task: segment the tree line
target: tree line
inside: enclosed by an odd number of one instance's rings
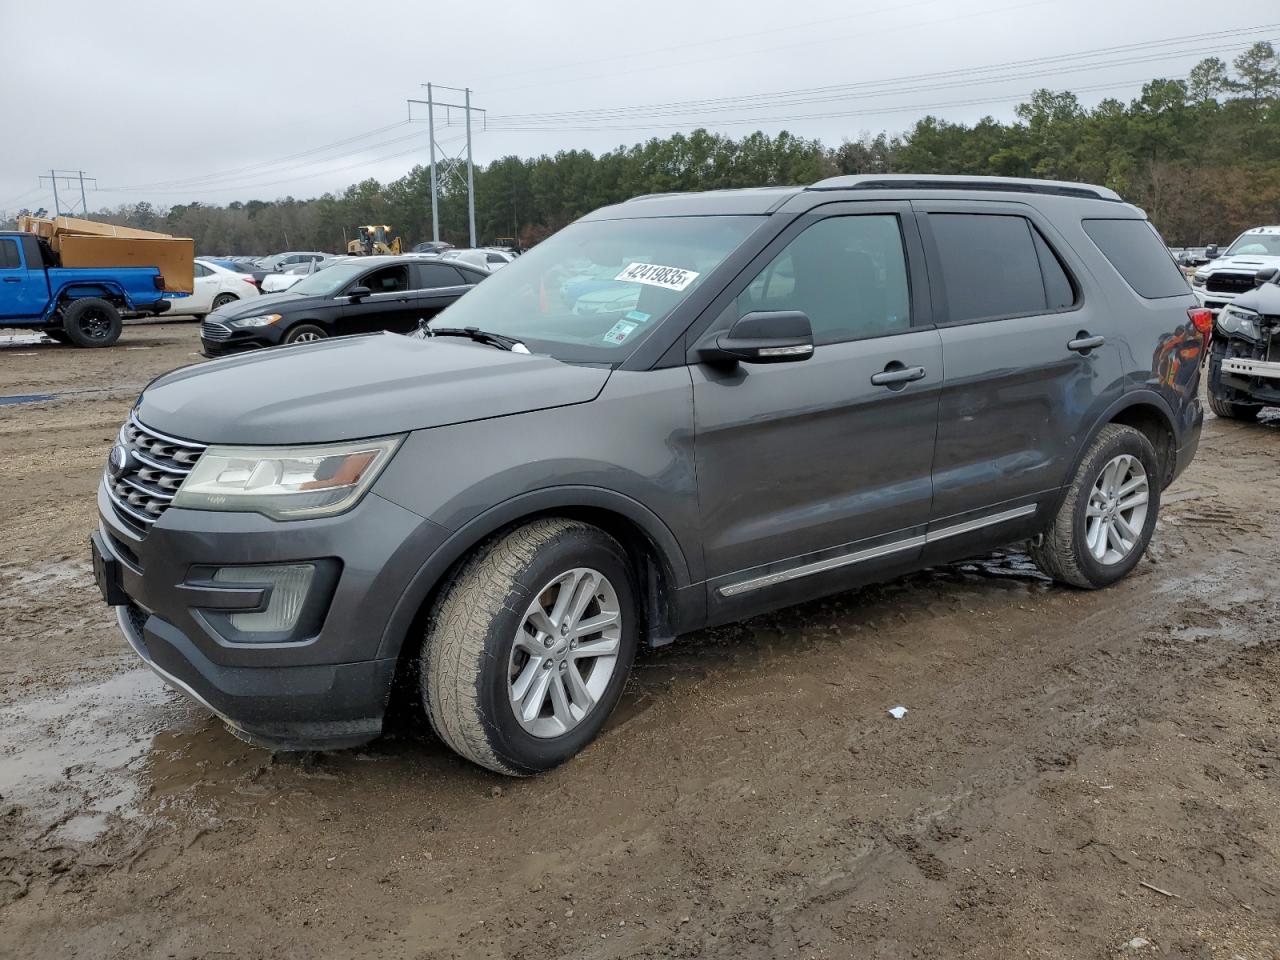
[[[1103,184],[1146,210],[1169,244],[1184,246],[1225,243],[1250,226],[1280,222],[1280,59],[1271,44],[1261,41],[1227,63],[1215,57],[1200,61],[1185,78],[1153,78],[1128,104],[1112,97],[1087,108],[1072,91],[1039,90],[1018,107],[1010,123],[986,117],[971,125],[925,116],[900,135],[862,133],[834,147],[787,133],[753,133],[738,139],[701,129],[595,154],[582,149],[529,158],[506,156],[475,170],[477,231],[481,243],[514,242],[526,248],[594,208],[646,193],[809,183],[837,174],[925,173],[1037,177]],[[264,254],[283,249],[343,250],[359,224],[391,224],[408,245],[431,237],[429,170],[421,165],[385,185],[371,178],[316,198],[236,201],[222,206],[193,202],[162,208],[143,202],[97,213],[95,219],[193,237],[199,252],[209,254]],[[439,207],[442,238],[466,246],[468,232],[465,188],[446,188]]]

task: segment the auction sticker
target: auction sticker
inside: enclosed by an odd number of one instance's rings
[[[626,320],[619,320],[603,337],[604,342],[612,344],[622,344],[637,328],[640,324]]]
[[[620,281],[634,282],[661,287],[677,291],[683,291],[698,277],[700,273],[674,267],[643,263],[632,263],[613,279]]]

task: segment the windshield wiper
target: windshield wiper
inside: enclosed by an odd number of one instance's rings
[[[520,353],[529,353],[527,347],[517,339],[493,332],[484,331],[476,327],[454,328],[433,328],[424,323],[419,327],[423,337],[447,336],[464,337],[474,341],[491,345],[508,351]]]

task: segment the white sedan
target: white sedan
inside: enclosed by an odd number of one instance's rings
[[[169,298],[170,308],[163,316],[191,316],[199,318],[221,307],[239,300],[257,297],[260,293],[251,276],[229,270],[221,266],[206,261],[196,260],[194,264],[194,292],[188,296]]]

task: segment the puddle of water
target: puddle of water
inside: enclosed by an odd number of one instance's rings
[[[91,683],[74,686],[43,697],[34,697],[0,708],[0,793],[6,801],[20,804],[36,821],[59,825],[56,835],[76,840],[91,840],[105,829],[111,815],[134,816],[142,788],[133,766],[146,755],[157,732],[190,722],[191,709],[147,668],[137,668]]]
[[[0,406],[25,404],[45,402],[54,399],[54,394],[31,394],[27,395],[22,395],[0,396]]]

